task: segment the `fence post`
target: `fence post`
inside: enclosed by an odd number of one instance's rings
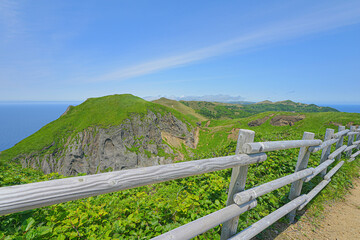
[[[227,206],[234,204],[233,196],[237,193],[243,191],[245,187],[246,179],[247,178],[248,166],[243,166],[239,167],[233,167],[232,172],[231,179],[229,187],[228,197],[226,205]],[[255,131],[240,129],[239,132],[235,154],[242,154],[242,147],[245,143],[249,143],[254,141]],[[239,215],[226,222],[223,225],[221,233],[221,240],[224,240],[236,234],[239,219]]]
[[[320,162],[320,164],[327,160],[328,156],[330,155],[331,149],[331,145],[327,146],[329,147],[323,149],[322,152]],[[331,139],[334,133],[334,129],[328,128],[327,127],[324,139],[324,142]],[[325,176],[327,171],[327,169],[326,169],[321,172],[321,176]]]
[[[343,144],[344,135],[342,135],[339,139],[339,141],[337,142],[335,150],[341,147]],[[345,126],[339,126],[338,128],[338,132],[345,130]],[[340,154],[334,159],[339,160],[341,158],[341,154]]]
[[[354,141],[359,141],[360,139],[360,132],[357,134],[356,140]],[[360,126],[356,129],[359,131],[360,131],[360,127]],[[359,150],[360,149],[360,145],[356,148]]]
[[[348,142],[347,146],[351,146],[353,142],[354,138],[355,135],[352,135],[348,136]],[[348,150],[346,153],[346,157],[349,157],[351,155],[352,151],[353,150]],[[356,126],[350,126],[350,132],[354,131],[356,130]]]
[[[308,151],[308,147],[301,147],[299,151],[298,159],[297,164],[295,170],[295,172],[297,172],[307,168],[308,163],[310,155],[310,151]],[[292,200],[300,196],[302,188],[303,182],[302,178],[294,183],[292,183],[289,196],[289,199]],[[314,133],[308,132],[304,132],[302,140],[313,140],[315,135]],[[294,222],[295,217],[296,213],[296,209],[292,211],[291,211],[288,216],[290,222]]]

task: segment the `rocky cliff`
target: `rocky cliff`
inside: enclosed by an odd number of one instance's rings
[[[196,147],[196,130],[191,125],[179,120],[171,113],[162,114],[149,111],[145,115],[137,114],[132,114],[129,118],[124,120],[120,125],[106,127],[89,127],[62,140],[65,144],[61,147],[54,148],[54,143],[37,152],[17,156],[15,160],[20,161],[23,167],[31,167],[41,169],[45,173],[58,172],[64,175],[74,175],[81,173],[92,174],[107,171],[134,168],[140,166],[149,166],[167,163],[171,163],[173,159],[180,156],[176,149],[183,144],[191,148]]]

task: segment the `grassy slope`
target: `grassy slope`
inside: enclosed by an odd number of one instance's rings
[[[299,113],[279,112],[265,112],[246,118],[222,120],[211,120],[211,123],[208,128],[204,127],[200,132],[200,141],[196,151],[200,153],[208,150],[205,149],[212,149],[215,151],[222,148],[232,142],[227,137],[233,128],[248,129],[255,131],[255,141],[271,141],[280,140],[283,138],[297,140],[302,138],[303,132],[307,131],[315,133],[315,138],[323,139],[327,127],[328,128],[333,128],[336,132],[338,127],[332,124],[329,124],[331,121],[345,125],[351,122],[356,125],[360,125],[360,114],[356,113],[325,112],[319,113],[300,113],[306,115],[305,119],[295,123],[294,126],[272,126],[270,123],[270,119],[260,126],[254,127],[249,127],[247,124],[251,121],[273,114],[278,115],[296,115]]]
[[[192,116],[196,118],[200,121],[204,121],[208,119],[207,118],[195,112],[195,110],[175,100],[172,100],[164,98],[160,98],[160,99],[152,101],[153,102],[167,107],[172,108],[180,112],[185,115],[190,116]]]
[[[265,101],[257,103],[251,104],[240,104],[220,103],[216,102],[194,101],[179,101],[183,104],[193,109],[197,112],[209,118],[218,119],[237,119],[257,114],[262,112],[273,111],[301,112],[338,112],[336,109],[328,107],[320,107],[313,104],[309,104],[297,103],[287,100],[288,101],[275,102]],[[203,111],[205,109],[208,111]]]
[[[104,127],[115,126],[121,124],[123,120],[128,118],[134,113],[143,115],[150,111],[157,112],[163,114],[170,112],[180,119],[188,122],[194,126],[197,119],[192,116],[185,116],[177,111],[161,105],[147,101],[129,94],[123,94],[121,95],[114,95],[97,98],[92,98],[88,99],[83,103],[75,107],[71,107],[67,114],[48,124],[32,135],[26,138],[11,148],[2,152],[0,156],[0,160],[8,161],[20,154],[26,154],[40,151],[49,146],[54,145],[49,149],[61,148],[64,144],[67,138],[92,126],[99,126]]]
[[[125,236],[129,239],[150,238],[201,217],[224,207],[226,202],[227,196],[226,190],[230,183],[231,169],[220,171],[114,193],[104,194],[99,196],[5,216],[0,217],[0,239],[2,233],[9,236],[19,237],[37,236],[41,235],[41,239],[64,239],[68,238],[73,239],[81,238],[94,239],[121,239]],[[234,154],[235,144],[226,138],[232,128],[243,128],[255,130],[256,134],[255,141],[289,139],[300,139],[304,131],[316,132],[316,138],[322,138],[327,127],[337,128],[327,124],[331,121],[347,124],[349,122],[360,123],[360,114],[340,113],[306,113],[306,118],[292,126],[271,126],[268,121],[263,125],[256,127],[248,127],[247,122],[272,114],[269,112],[238,120],[212,120],[209,127],[205,127],[201,133],[200,145],[194,158]],[[268,160],[259,164],[250,166],[246,185],[247,189],[289,174],[293,172],[297,161],[298,149],[268,153]],[[239,223],[239,230],[243,229],[288,202],[287,196],[290,187],[289,185],[258,198],[258,205],[255,209],[241,215]],[[334,177],[332,181],[323,192],[321,196],[329,196],[325,199],[340,195],[344,190],[351,185],[351,178],[359,171],[360,161],[358,160],[344,166]],[[0,171],[0,186],[9,185],[58,177],[57,175],[43,176],[39,173],[14,167],[14,171]],[[196,239],[219,239],[220,227],[217,227]],[[321,152],[312,155],[308,164],[312,167],[318,165]],[[317,177],[309,183],[304,184],[304,194],[317,184],[321,179]],[[26,231],[30,221],[32,226]]]

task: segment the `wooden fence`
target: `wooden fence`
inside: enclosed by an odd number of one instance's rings
[[[331,181],[331,177],[345,164],[342,160],[327,173],[328,168],[335,160],[339,160],[342,153],[346,156],[347,162],[353,161],[360,153],[360,127],[351,126],[349,130],[341,126],[336,134],[333,129],[327,129],[324,140],[314,140],[314,133],[305,132],[302,140],[298,140],[263,142],[254,142],[255,132],[250,130],[240,130],[235,155],[170,164],[76,177],[34,183],[0,188],[0,215],[8,214],[88,197],[137,187],[215,171],[232,168],[232,174],[228,194],[227,206],[215,212],[172,230],[152,239],[189,239],[207,231],[216,226],[223,224],[221,235],[221,239],[250,239],[287,214],[291,222],[295,219],[296,211],[302,209]],[[266,152],[287,149],[300,148],[296,167],[294,173],[261,185],[245,190],[245,184],[249,165],[266,161],[267,157]],[[291,183],[289,197],[291,201],[237,234],[239,215],[257,206],[256,198]],[[323,176],[323,180],[307,194],[300,195],[302,188],[303,182],[307,182],[319,174]],[[315,168],[307,168],[310,154],[322,150],[320,164]],[[331,153],[332,144],[336,144],[335,150]],[[349,141],[343,146],[345,135]]]

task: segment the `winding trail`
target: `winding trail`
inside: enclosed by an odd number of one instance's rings
[[[275,239],[278,240],[299,239],[314,240],[312,239],[321,240],[360,240],[360,178],[354,181],[355,188],[351,189],[349,194],[346,195],[343,201],[339,201],[326,206],[320,219],[313,220],[305,213],[297,223],[289,226],[286,230],[278,235]]]

